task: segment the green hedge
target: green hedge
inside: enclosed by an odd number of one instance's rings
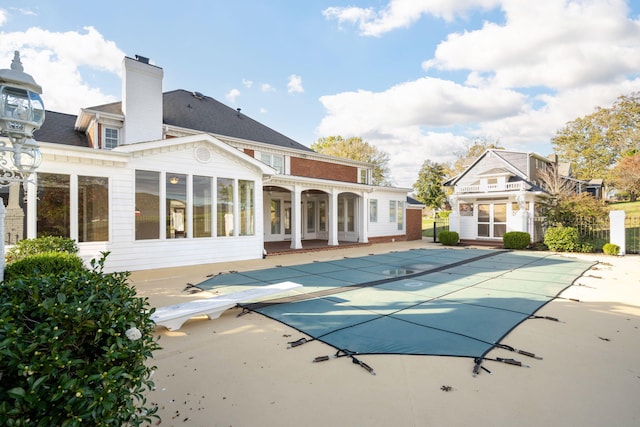
[[[128,273],[104,274],[102,269],[106,255],[97,263],[92,262],[92,269],[75,270],[56,275],[25,275],[0,283],[0,343],[1,353],[0,376],[0,419],[5,426],[66,426],[135,426],[155,422],[157,407],[147,405],[144,393],[153,387],[150,377],[154,368],[145,363],[158,348],[154,332],[154,324],[150,317],[154,310],[149,307],[147,299],[137,297],[134,289],[127,283]]]
[[[505,248],[510,249],[524,249],[528,247],[530,243],[531,239],[531,235],[526,232],[513,231],[511,232],[506,232],[503,236],[503,243]]]
[[[544,243],[551,251],[564,252],[579,252],[581,248],[578,231],[575,227],[551,227],[546,232],[544,238]]]
[[[604,253],[608,255],[618,255],[620,251],[620,246],[610,243],[606,243],[602,248]]]
[[[446,231],[442,231],[438,234],[438,238],[441,244],[448,246],[452,246],[456,245],[459,241],[459,235],[457,232],[453,231],[448,231],[444,230]]]
[[[11,263],[25,258],[29,256],[41,253],[54,252],[64,252],[72,254],[78,254],[78,248],[75,240],[67,238],[51,236],[46,236],[33,239],[26,239],[18,241],[15,245],[12,246],[6,254],[6,262]]]
[[[5,281],[21,276],[63,274],[67,272],[83,270],[85,268],[82,259],[77,255],[71,253],[61,252],[45,252],[32,255],[10,263],[5,266]]]

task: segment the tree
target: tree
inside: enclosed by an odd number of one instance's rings
[[[629,154],[621,158],[610,174],[612,185],[621,192],[628,194],[632,202],[636,201],[640,193],[640,152],[631,151]]]
[[[550,163],[546,169],[538,171],[538,177],[542,187],[549,195],[551,197],[556,199],[566,197],[575,192],[575,183],[560,175],[559,171],[559,167],[557,163]]]
[[[456,157],[451,171],[455,174],[463,172],[466,168],[471,163],[488,149],[505,149],[500,144],[499,140],[492,142],[485,138],[475,138],[477,139],[467,141],[463,150],[454,153]]]
[[[557,162],[547,166],[547,168],[539,171],[538,176],[541,186],[548,195],[539,201],[539,207],[542,214],[550,224],[562,223],[563,219],[567,217],[564,207],[565,200],[570,199],[575,193],[575,184],[571,181],[560,175]]]
[[[447,175],[447,168],[445,165],[427,160],[425,160],[419,172],[418,178],[413,187],[416,192],[416,198],[427,206],[433,208],[434,210],[442,207],[446,200],[446,195],[443,188],[443,184]]]
[[[380,150],[358,137],[353,137],[345,139],[340,136],[330,136],[325,138],[321,138],[316,142],[312,144],[310,148],[319,153],[369,163],[373,165],[372,172],[372,184],[377,185],[390,186],[389,174],[390,172],[388,167],[389,155],[385,152]]]
[[[627,96],[620,96],[611,108],[598,108],[594,113],[567,123],[564,128],[560,129],[552,140],[555,152],[562,161],[571,163],[576,178],[584,180],[599,177],[605,177],[610,169],[624,152],[640,148],[640,96],[640,92],[635,92]]]

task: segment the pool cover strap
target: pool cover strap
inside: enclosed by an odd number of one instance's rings
[[[344,357],[348,357],[352,359],[352,363],[356,364],[360,366],[372,375],[376,375],[372,367],[355,357],[355,352],[350,351],[346,349],[341,349],[336,352],[333,357],[336,358]],[[322,356],[315,357],[313,361],[315,363],[327,361],[330,359],[330,356],[326,355]]]

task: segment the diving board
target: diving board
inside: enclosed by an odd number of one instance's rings
[[[248,302],[266,296],[289,291],[303,286],[289,281],[280,283],[257,287],[233,293],[199,300],[195,300],[168,306],[157,308],[150,318],[158,326],[163,326],[172,331],[180,329],[183,324],[192,317],[205,315],[210,319],[216,319],[226,310],[234,307],[239,303]]]

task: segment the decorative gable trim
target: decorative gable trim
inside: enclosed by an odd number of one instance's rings
[[[183,137],[166,139],[162,140],[124,145],[111,150],[112,152],[126,153],[136,156],[141,156],[150,155],[161,152],[192,148],[194,149],[194,155],[196,160],[202,162],[207,160],[206,146],[210,146],[216,150],[220,151],[230,158],[249,164],[265,175],[275,175],[277,172],[271,167],[249,156],[242,151],[232,147],[217,139],[207,134],[200,134]]]

